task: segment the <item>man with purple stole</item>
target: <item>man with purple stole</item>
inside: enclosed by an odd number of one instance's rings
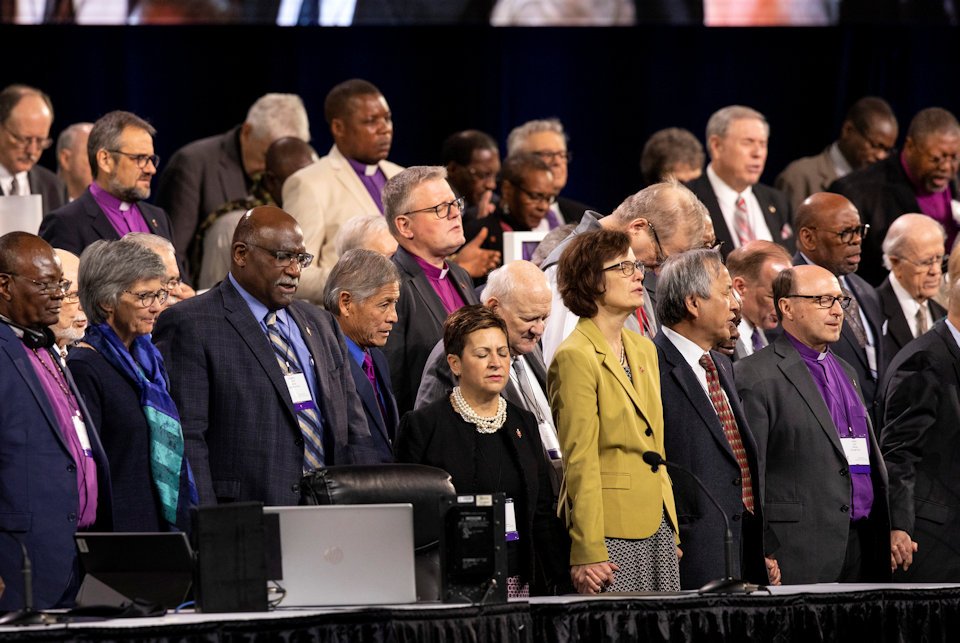
[[[24,608],[32,598],[35,609],[70,606],[80,585],[80,574],[73,537],[77,530],[111,528],[96,516],[110,516],[110,487],[107,460],[98,437],[71,376],[53,350],[55,338],[48,326],[58,323],[60,308],[72,284],[64,279],[60,262],[51,246],[37,236],[15,231],[0,237],[0,400],[0,440],[4,446],[0,463],[0,531],[0,577],[7,586],[0,597],[0,611]],[[23,570],[28,561],[32,564],[32,596],[27,595]]]
[[[832,272],[818,266],[804,265],[782,271],[773,282],[774,299],[784,332],[771,345],[735,363],[736,383],[747,419],[757,443],[760,460],[766,460],[766,477],[761,496],[769,528],[780,544],[775,552],[784,584],[827,582],[876,582],[889,580],[891,564],[886,470],[853,368],[833,353],[829,346],[839,340],[844,314],[850,303]]]

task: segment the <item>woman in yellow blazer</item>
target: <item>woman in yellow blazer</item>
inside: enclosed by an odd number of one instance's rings
[[[642,307],[644,265],[636,260],[625,233],[603,230],[579,235],[571,241],[559,261],[557,279],[559,291],[566,307],[581,318],[571,335],[560,345],[549,368],[548,391],[564,458],[564,482],[561,492],[560,511],[564,512],[571,539],[571,578],[579,593],[596,593],[600,591],[679,591],[677,520],[671,483],[664,466],[655,473],[641,460],[645,451],[655,451],[664,457],[663,422],[657,355],[653,342],[623,328],[626,318]]]

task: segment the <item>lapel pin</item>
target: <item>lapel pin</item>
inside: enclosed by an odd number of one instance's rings
[[[776,207],[772,205],[770,205],[769,204],[768,209],[770,213],[775,213],[776,211]]]
[[[307,334],[307,335],[312,337],[312,332],[309,326],[307,326],[305,327]]]
[[[521,438],[522,436],[520,429],[516,429],[516,432],[517,438]]]
[[[155,230],[158,226],[157,222],[155,218],[152,218],[151,221],[153,227]]]

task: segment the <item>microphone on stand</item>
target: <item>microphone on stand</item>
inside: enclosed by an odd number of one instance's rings
[[[25,545],[21,540],[9,532],[2,532],[14,539],[20,547],[22,555],[22,573],[24,593],[24,609],[13,611],[0,615],[0,625],[19,625],[46,624],[52,622],[43,612],[37,612],[34,608],[32,580],[32,563]]]
[[[653,472],[657,471],[660,465],[681,471],[693,479],[720,513],[723,518],[725,527],[724,542],[725,576],[722,578],[710,581],[698,590],[701,594],[706,593],[729,594],[749,593],[758,590],[760,586],[733,577],[733,539],[728,516],[714,496],[704,484],[699,477],[684,467],[672,462],[667,461],[655,451],[645,451],[642,456],[643,461],[650,466]]]

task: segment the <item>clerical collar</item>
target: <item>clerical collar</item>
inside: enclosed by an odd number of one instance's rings
[[[351,167],[359,174],[369,177],[374,176],[379,170],[379,164],[368,165],[351,158],[346,158]]]

